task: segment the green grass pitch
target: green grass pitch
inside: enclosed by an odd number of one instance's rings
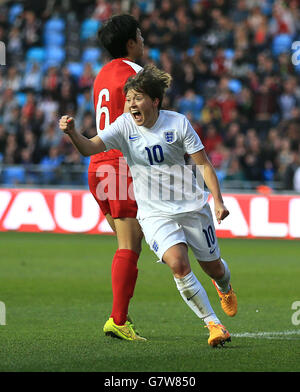
[[[217,294],[210,280],[200,269],[192,255],[191,262],[193,270],[206,289],[214,310],[232,335],[232,342],[219,349],[212,349],[207,345],[208,332],[202,323],[184,303],[176,289],[172,276],[167,266],[156,264],[155,256],[144,243],[139,263],[139,275],[134,298],[130,306],[130,313],[142,335],[148,338],[148,342],[127,342],[103,336],[102,328],[111,311],[111,292],[110,269],[111,261],[116,245],[116,238],[109,236],[14,233],[0,233],[0,299],[6,306],[6,325],[0,325],[0,372],[205,372],[281,372],[300,372],[300,326],[295,321],[300,320],[300,316],[293,318],[292,304],[300,299],[300,241],[227,239],[219,240],[222,255],[230,265],[233,287],[238,296],[239,310],[235,318],[230,318],[222,312]]]

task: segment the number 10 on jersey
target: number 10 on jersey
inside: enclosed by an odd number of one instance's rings
[[[146,152],[147,152],[150,165],[152,165],[155,163],[153,162],[160,163],[164,161],[164,156],[162,148],[160,145],[155,145],[150,149],[149,147],[145,147]]]

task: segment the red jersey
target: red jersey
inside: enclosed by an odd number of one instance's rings
[[[123,91],[124,86],[127,80],[130,76],[134,75],[143,68],[138,65],[125,58],[119,58],[111,61],[100,70],[94,82],[94,87],[93,96],[96,115],[96,125],[98,133],[117,119],[122,114],[123,114],[125,102],[125,95]],[[98,163],[115,159],[123,155],[119,150],[109,150],[111,151],[101,153],[91,156],[89,171],[96,171],[97,165]]]

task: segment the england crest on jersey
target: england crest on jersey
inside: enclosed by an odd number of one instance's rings
[[[176,131],[174,130],[166,130],[168,131],[164,131],[164,137],[165,141],[169,144],[171,144],[175,142],[177,138]]]

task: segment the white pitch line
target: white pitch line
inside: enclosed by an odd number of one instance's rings
[[[273,339],[290,339],[287,337],[291,336],[300,335],[300,329],[298,330],[283,331],[269,332],[260,332],[252,333],[248,332],[242,333],[236,333],[231,334],[232,337],[245,338],[252,338]]]

